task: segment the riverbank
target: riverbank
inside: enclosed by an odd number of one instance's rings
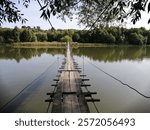
[[[34,47],[38,48],[42,48],[40,47],[45,48],[64,48],[66,45],[66,43],[62,42],[24,42],[22,43],[14,43],[13,42],[12,47],[17,48],[36,48]]]
[[[9,46],[15,48],[66,48],[66,42],[20,42],[16,43],[10,44],[5,44],[5,46]],[[72,47],[75,48],[90,47],[143,47],[148,46],[150,45],[145,45],[141,46],[137,45],[118,45],[114,44],[100,43],[83,43],[71,42]],[[3,47],[3,44],[2,45]]]
[[[25,42],[21,43],[14,43],[9,46],[12,46],[16,48],[26,48],[30,47],[30,48],[34,47],[33,48],[37,47],[40,48],[40,47],[45,48],[52,48],[50,47],[55,48],[60,48],[64,47],[62,48],[66,47],[66,43],[64,42]],[[102,43],[83,43],[71,42],[71,44],[73,48],[84,47],[101,47],[114,46],[118,46],[116,45],[110,45]]]

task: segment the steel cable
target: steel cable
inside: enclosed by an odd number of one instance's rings
[[[49,70],[50,68],[51,67],[55,64],[57,60],[55,61],[42,73],[35,79],[24,88],[17,94],[5,104],[0,108],[0,112],[4,110],[6,106],[12,102],[14,100],[28,88],[32,83],[36,81],[46,72],[47,72],[48,68]]]
[[[150,98],[150,96],[147,96],[142,93],[136,89],[126,83],[125,83],[119,79],[112,75],[106,72],[102,69],[100,68],[96,65],[87,60],[86,59],[87,62],[102,72],[112,78],[119,82],[123,85],[126,86],[131,89],[138,93],[140,95],[144,97],[145,98]]]

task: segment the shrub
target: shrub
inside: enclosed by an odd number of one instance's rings
[[[143,45],[145,40],[145,38],[140,34],[135,33],[131,33],[129,37],[128,36],[128,40],[129,44],[138,45]]]
[[[72,38],[70,36],[66,35],[60,39],[62,43],[63,42],[72,42]]]
[[[42,33],[38,33],[36,34],[37,40],[38,41],[43,42],[48,40],[47,35],[48,34]]]
[[[0,37],[0,44],[3,43],[4,43],[4,39],[1,35]]]
[[[25,29],[25,30],[22,31],[20,35],[20,41],[23,42],[30,42],[32,38],[33,34],[30,30]]]

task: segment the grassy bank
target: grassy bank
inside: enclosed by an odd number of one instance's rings
[[[48,48],[46,47],[51,48],[57,48],[62,47],[60,48],[65,47],[66,47],[66,43],[64,42],[25,42],[21,43],[22,42],[18,43],[13,43],[12,46],[16,48],[18,47],[19,48],[29,48],[27,47],[33,48],[31,47],[35,48],[33,47],[39,47],[40,49],[40,47],[44,48]],[[93,43],[81,43],[73,42],[71,43],[74,48],[83,47],[104,47],[109,46],[107,44]]]
[[[12,46],[16,48],[18,47],[19,48],[29,48],[27,47],[32,48],[32,47],[35,48],[33,47],[42,48],[40,47],[45,48],[63,48],[67,45],[63,42],[25,42],[21,43],[13,43]]]
[[[8,44],[6,45],[11,46],[15,48],[36,48],[34,47],[39,48],[66,48],[66,43],[64,42],[25,42],[21,43],[21,42],[19,43]],[[110,47],[119,46],[114,44],[98,43],[83,43],[71,42],[71,44],[73,48],[86,47]],[[135,47],[135,45],[118,45],[121,46],[129,46],[133,47],[131,46]]]
[[[104,44],[101,43],[71,43],[74,48],[83,47],[103,47],[110,46],[107,44],[102,43]],[[112,46],[114,46],[113,44]]]

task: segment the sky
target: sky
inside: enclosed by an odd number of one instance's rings
[[[21,24],[21,22],[16,23],[12,23],[4,22],[2,26],[3,27],[14,28],[16,26],[21,28],[21,26],[31,26],[29,27],[39,26],[43,29],[47,30],[51,28],[51,27],[47,21],[42,19],[41,17],[40,19],[41,12],[38,10],[40,10],[40,6],[34,1],[30,1],[32,2],[28,8],[27,9],[23,6],[20,4],[16,6],[21,10],[21,12],[25,15],[23,16],[29,20],[25,23],[27,24]],[[79,27],[77,19],[73,19],[71,22],[68,18],[66,22],[66,23],[59,19],[56,19],[58,18],[52,16],[50,20],[51,20],[51,22],[55,29],[84,29],[84,25],[80,26]],[[149,17],[150,19],[150,14],[148,14],[144,12],[142,14],[142,19],[139,21],[134,25],[130,22],[130,19],[126,25],[127,28],[134,28],[145,27],[146,29],[150,29],[150,24],[147,24]],[[19,0],[14,0],[14,2],[17,1]]]

